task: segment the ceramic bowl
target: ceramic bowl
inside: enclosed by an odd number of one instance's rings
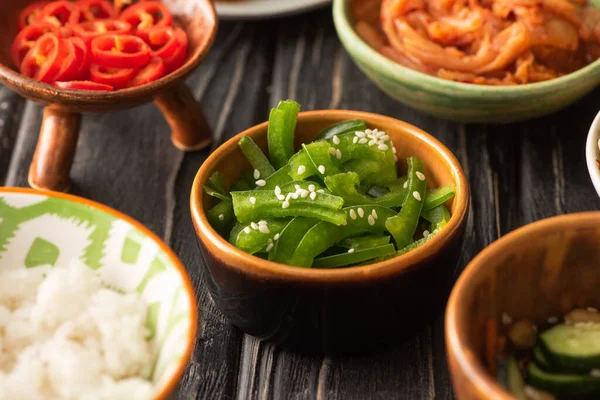
[[[600,84],[600,59],[575,72],[559,78],[544,82],[510,87],[497,87],[469,84],[440,79],[402,66],[385,57],[368,45],[356,34],[350,8],[351,2],[363,0],[334,0],[333,11],[335,26],[342,43],[358,67],[383,91],[400,102],[420,111],[437,117],[464,122],[505,123],[528,119],[548,114],[563,108],[581,98]]]
[[[251,136],[262,149],[266,149],[267,123],[255,126],[231,139],[215,151],[205,162],[196,175],[191,194],[191,212],[203,256],[209,290],[218,308],[240,329],[259,338],[286,345],[327,352],[360,350],[392,339],[399,340],[401,334],[409,334],[422,320],[427,320],[440,309],[440,302],[446,299],[460,248],[469,206],[469,192],[467,180],[458,161],[444,145],[420,129],[392,118],[363,112],[330,110],[300,113],[296,134],[296,145],[311,141],[321,129],[340,121],[352,119],[364,119],[370,127],[388,131],[401,161],[410,155],[423,159],[428,184],[435,186],[451,183],[456,186],[456,196],[449,204],[453,216],[448,226],[425,245],[403,256],[368,266],[328,270],[292,267],[274,263],[249,255],[232,246],[210,226],[205,213],[214,203],[201,188],[217,169],[223,174],[228,185],[239,178],[241,171],[252,169],[236,144],[243,135]]]
[[[590,129],[587,140],[586,147],[586,158],[588,170],[593,184],[599,196],[600,196],[600,128],[600,112],[596,117]]]
[[[156,318],[148,319],[148,328],[155,333],[151,340],[158,352],[154,360],[155,365],[152,380],[155,390],[155,399],[164,399],[176,388],[193,349],[197,326],[197,309],[194,289],[184,267],[174,253],[159,238],[143,225],[127,216],[105,206],[82,198],[58,193],[16,188],[0,188],[0,268],[45,268],[49,265],[69,266],[72,261],[79,261],[98,272],[103,281],[110,287],[128,292],[138,292],[146,301]]]
[[[600,269],[600,212],[590,212],[556,217],[530,224],[503,237],[480,253],[466,268],[458,280],[449,299],[446,315],[446,342],[450,367],[455,390],[459,400],[517,400],[501,387],[487,369],[484,349],[486,345],[485,325],[490,321],[501,330],[502,313],[507,313],[514,321],[525,318],[543,325],[549,317],[564,315],[575,307],[600,306]]]

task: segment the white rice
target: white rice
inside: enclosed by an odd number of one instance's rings
[[[121,294],[104,286],[94,271],[84,266],[74,265],[66,267],[0,270],[0,400],[58,399],[107,400],[121,400],[148,399],[152,397],[152,384],[148,379],[153,358],[151,346],[146,339],[147,332],[145,323],[147,308],[143,300],[135,294]]]

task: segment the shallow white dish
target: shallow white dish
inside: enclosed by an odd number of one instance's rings
[[[332,0],[243,0],[236,2],[223,2],[216,0],[216,6],[217,14],[222,19],[265,19],[295,14],[307,11],[330,4]]]
[[[596,117],[590,129],[588,136],[586,147],[586,156],[588,169],[591,179],[598,194],[600,197],[600,168],[598,167],[597,160],[600,160],[600,151],[599,147],[600,133],[600,112]]]

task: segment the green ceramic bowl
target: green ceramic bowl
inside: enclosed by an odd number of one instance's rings
[[[150,334],[149,340],[156,353],[151,366],[153,388],[153,399],[164,399],[176,388],[191,354],[195,340],[197,324],[197,312],[195,292],[184,267],[174,253],[155,235],[141,224],[127,216],[105,206],[79,197],[53,192],[36,191],[29,189],[0,187],[0,269],[29,268],[44,269],[59,265],[68,266],[75,260],[95,270],[104,282],[110,287],[130,293],[138,293],[148,304],[147,328]]]
[[[368,45],[356,34],[349,7],[352,1],[367,1],[365,0],[333,0],[333,13],[336,29],[344,46],[360,69],[383,91],[400,102],[420,111],[437,117],[465,122],[505,123],[534,118],[554,112],[571,104],[590,92],[600,84],[600,59],[593,63],[571,74],[549,81],[509,87],[495,87],[454,82],[427,75],[402,66],[383,56]]]

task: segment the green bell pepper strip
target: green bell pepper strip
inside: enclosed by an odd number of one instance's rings
[[[220,200],[227,201],[231,202],[231,198],[217,191],[212,189],[211,187],[207,185],[203,185],[204,190],[207,194]]]
[[[440,230],[445,227],[451,218],[449,210],[443,205],[440,205],[428,211],[424,211],[420,214],[424,219],[430,222],[430,231]]]
[[[384,162],[391,164],[395,164],[394,154],[392,148],[392,143],[389,141],[385,141],[386,150],[382,150],[375,144],[369,146],[370,140],[367,138],[361,138],[357,137],[355,132],[342,134],[337,136],[337,139],[327,139],[327,142],[333,147],[340,150],[342,163],[350,160],[361,159],[369,159]],[[367,143],[360,143],[360,139],[366,139]]]
[[[288,172],[291,180],[304,180],[314,175],[318,174],[318,172],[312,163],[310,158],[304,148],[297,153],[291,157],[288,163],[289,168]]]
[[[272,110],[269,118],[268,135],[268,146],[271,161],[275,167],[279,169],[285,165],[294,153],[294,134],[296,126],[298,114],[300,110],[300,105],[292,100],[287,100],[279,103],[278,107]]]
[[[332,149],[328,142],[324,141],[310,143],[309,145],[302,144],[302,146],[316,171],[318,176],[323,177],[330,175],[336,174],[340,172],[338,167],[334,162],[330,149]]]
[[[246,226],[238,222],[236,222],[236,223],[231,230],[229,237],[229,243],[235,246],[239,232],[240,233],[244,228]]]
[[[277,186],[282,186],[292,181],[292,180],[289,174],[289,166],[286,165],[277,171],[266,179],[266,185],[262,187],[256,187],[255,190],[266,190],[273,189]]]
[[[244,251],[250,254],[253,254],[262,251],[270,252],[275,246],[274,237],[282,231],[288,223],[288,220],[276,219],[268,219],[270,220],[265,220],[267,225],[262,225],[259,223],[253,223],[245,225],[242,230],[240,230],[236,238],[235,246]],[[260,231],[265,226],[269,230]]]
[[[359,178],[357,174],[353,172],[347,172],[326,177],[325,182],[329,190],[334,194],[343,198],[346,206],[352,205],[369,204],[373,204],[392,208],[402,206],[406,200],[408,193],[407,189],[401,192],[389,192],[381,197],[375,198],[368,196],[358,192],[357,187],[359,183]]]
[[[324,257],[316,258],[311,268],[336,268],[349,266],[370,260],[379,257],[383,257],[395,253],[395,248],[393,244],[389,244],[385,245],[356,251],[350,253],[346,253]]]
[[[432,238],[440,231],[436,230],[431,233],[426,237],[420,239],[402,248],[396,252],[394,256],[399,256],[407,253],[421,246],[426,243]]]
[[[313,189],[314,190],[323,190],[323,193],[331,194],[330,190],[322,189],[322,187],[320,183],[312,181],[293,181],[288,183],[287,183],[282,186],[280,186],[282,193],[286,193],[295,192],[298,187],[305,190]]]
[[[235,217],[231,200],[219,202],[206,213],[210,224],[217,232],[223,236],[227,234],[230,230],[232,226],[235,222]]]
[[[438,188],[427,191],[426,198],[425,202],[423,206],[423,210],[426,211],[430,210],[444,203],[450,199],[454,197],[455,193],[454,185],[450,184],[442,186]]]
[[[394,181],[397,177],[397,167],[395,163],[390,164],[388,163],[375,160],[365,159],[355,159],[344,164],[341,168],[342,172],[353,172],[357,174],[361,183],[365,185],[371,185],[386,186],[389,182]]]
[[[243,191],[250,190],[254,189],[254,184],[250,184],[244,179],[240,179],[240,180],[233,182],[230,188],[230,191]]]
[[[382,235],[368,235],[364,236],[349,237],[343,240],[336,245],[348,249],[353,248],[356,250],[361,250],[385,245],[389,244],[390,240],[390,236]]]
[[[394,181],[390,182],[386,187],[388,188],[390,192],[405,192],[407,189],[407,187],[404,187],[408,178],[406,177],[408,176],[403,176]]]
[[[288,264],[293,266],[308,267],[312,265],[314,258],[345,238],[365,233],[382,234],[385,230],[385,221],[395,215],[395,211],[386,207],[366,205],[345,208],[341,211],[347,216],[346,225],[342,226],[336,226],[327,222],[320,222],[310,229],[302,239]],[[376,220],[373,216],[373,209],[377,216]]]
[[[240,174],[242,179],[252,188],[254,188],[256,184],[255,183],[256,180],[255,180],[253,176],[253,172],[247,171],[242,171]]]
[[[254,169],[258,171],[260,175],[258,178],[254,177],[254,181],[261,179],[265,179],[275,173],[275,168],[271,164],[263,152],[250,137],[244,136],[239,140],[238,145],[243,153]]]
[[[279,238],[275,243],[275,249],[270,253],[269,260],[283,264],[288,264],[294,253],[298,245],[308,230],[309,230],[319,222],[317,219],[301,217],[297,217],[292,219],[282,231]]]
[[[366,121],[360,120],[346,120],[328,127],[321,131],[317,136],[315,140],[329,139],[337,135],[341,135],[345,133],[353,133],[357,131],[363,131],[367,129]]]
[[[212,188],[215,191],[223,195],[227,195],[228,193],[225,187],[222,174],[217,170],[209,177],[208,182],[208,186]]]
[[[298,217],[301,216],[315,218],[337,225],[342,225],[346,219],[346,215],[341,209],[343,206],[343,198],[322,193],[318,193],[313,201],[310,196],[303,198],[299,195],[297,199],[279,200],[274,192],[270,190],[253,190],[255,191],[236,192],[232,192],[233,206],[235,215],[239,222],[246,223],[260,219],[273,218]],[[283,208],[285,201],[289,202],[287,208]]]
[[[423,173],[423,163],[418,158],[412,157],[407,160],[408,164],[408,186],[409,194],[406,199],[399,214],[387,220],[385,226],[395,239],[397,247],[401,249],[413,242],[413,236],[417,227],[422,209],[425,196],[426,183],[418,178],[417,173]]]

